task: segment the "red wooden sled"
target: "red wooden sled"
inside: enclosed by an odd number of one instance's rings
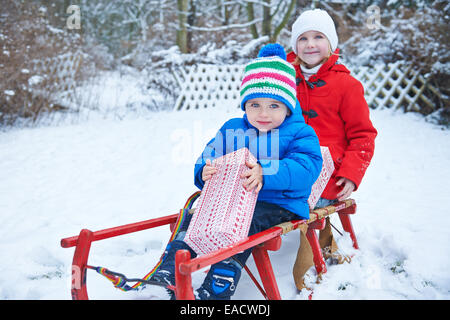
[[[354,248],[358,250],[358,245],[349,214],[356,213],[356,203],[352,198],[327,207],[310,211],[310,220],[296,220],[278,225],[247,238],[234,244],[211,253],[191,259],[189,251],[185,250],[178,251],[175,258],[176,266],[175,280],[176,282],[175,293],[177,300],[194,300],[194,295],[192,285],[192,273],[198,270],[223,260],[249,248],[253,247],[252,254],[264,288],[264,291],[253,276],[249,273],[251,277],[266,299],[277,300],[281,298],[269,256],[267,251],[276,251],[280,249],[282,240],[281,236],[295,229],[304,224],[308,225],[306,236],[312,248],[314,259],[315,268],[318,274],[326,273],[326,266],[318,240],[316,231],[325,228],[325,218],[333,213],[337,212],[344,230],[350,234]],[[171,231],[177,221],[178,214],[166,216],[93,232],[87,229],[82,229],[79,235],[62,239],[60,244],[64,248],[75,247],[72,265],[72,284],[71,293],[74,300],[88,300],[86,275],[89,253],[92,242],[166,225],[170,225]],[[195,193],[191,198],[200,193]]]

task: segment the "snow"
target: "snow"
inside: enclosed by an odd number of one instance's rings
[[[0,133],[0,269],[0,299],[70,299],[71,261],[74,249],[60,248],[60,239],[78,234],[82,228],[97,230],[175,213],[183,206],[185,201],[196,189],[193,184],[193,164],[204,145],[227,118],[241,115],[241,110],[222,108],[173,112],[163,111],[119,119],[111,117],[96,117],[72,123],[68,121],[57,125],[23,129],[15,129]],[[352,217],[361,250],[354,250],[348,235],[335,234],[340,250],[353,256],[351,263],[328,266],[320,284],[316,284],[314,267],[307,274],[307,284],[314,289],[313,299],[450,299],[450,276],[447,270],[450,260],[448,239],[449,213],[445,206],[449,194],[450,166],[450,133],[414,114],[405,114],[385,109],[371,111],[371,117],[378,131],[375,155],[359,190],[353,195],[358,205],[358,212]],[[124,273],[130,277],[142,277],[152,268],[159,258],[170,235],[167,226],[93,243],[88,263]],[[283,299],[308,299],[308,291],[297,293],[291,274],[299,239],[298,230],[283,237],[283,244],[279,251],[270,253],[281,294]],[[88,271],[88,291],[91,299],[168,299],[163,289],[153,287],[137,292],[124,292],[114,289],[111,283],[93,271]],[[263,299],[248,275],[244,272],[234,299]],[[194,288],[200,285],[205,273],[201,271],[194,273]],[[341,230],[339,219],[333,215],[332,223]],[[251,257],[248,266],[256,274],[255,266]]]
[[[155,89],[147,89],[147,83],[148,79],[133,68],[124,67],[119,70],[97,72],[96,75],[85,81],[72,92],[71,90],[59,93],[54,95],[56,101],[61,104],[67,106],[72,111],[78,112],[77,116],[72,116],[71,120],[89,119],[93,117],[100,118],[108,117],[108,115],[121,119],[131,114],[135,116],[146,114],[150,111],[157,109],[161,105],[165,105],[166,102],[163,96]],[[40,76],[34,76],[29,79],[29,84],[33,78],[33,83],[37,83],[42,80]],[[65,114],[61,115],[54,115],[53,118],[65,118]],[[48,122],[46,118],[39,120],[44,123]]]

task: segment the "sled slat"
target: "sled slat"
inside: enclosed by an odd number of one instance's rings
[[[168,224],[175,223],[178,217],[178,214],[175,214],[167,216],[124,225],[116,227],[101,230],[93,232],[93,236],[92,241],[96,241],[105,239],[117,236],[135,232],[144,230]],[[61,246],[65,248],[76,246],[78,241],[78,236],[72,236],[74,237],[65,238],[61,240]]]
[[[256,234],[248,237],[234,244],[211,253],[200,256],[180,265],[180,272],[184,274],[191,273],[195,271],[228,258],[240,252],[263,243],[283,234],[283,227],[275,226]],[[293,221],[295,229],[302,223],[306,223],[306,220],[297,220]]]

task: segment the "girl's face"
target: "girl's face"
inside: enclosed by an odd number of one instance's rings
[[[247,117],[248,121],[261,132],[265,132],[269,131],[278,127],[283,123],[285,119],[288,114],[288,109],[285,104],[279,101],[269,98],[256,98],[247,101],[245,105],[245,110]]]
[[[305,63],[307,68],[312,68],[324,62],[330,55],[330,45],[328,40],[324,34],[320,32],[316,31],[307,31],[299,36],[297,40],[297,53],[300,59]]]

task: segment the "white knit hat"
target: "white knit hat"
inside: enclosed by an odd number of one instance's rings
[[[336,50],[338,42],[338,37],[336,31],[335,25],[332,19],[326,11],[319,9],[304,11],[297,19],[294,23],[292,27],[291,40],[291,46],[294,52],[297,54],[297,41],[299,36],[305,32],[314,30],[323,33],[328,39],[330,43],[333,52]]]

